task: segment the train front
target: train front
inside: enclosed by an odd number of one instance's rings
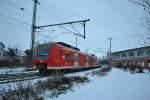
[[[50,48],[52,44],[39,44],[37,48],[35,59],[34,63],[35,63],[36,68],[38,69],[40,73],[42,72],[46,72],[47,70],[48,61],[50,52]]]

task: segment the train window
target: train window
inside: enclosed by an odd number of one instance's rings
[[[94,59],[92,58],[88,59],[91,61],[88,62],[94,62]]]
[[[65,54],[65,61],[67,62],[71,61],[71,57],[70,54]]]
[[[90,57],[86,56],[86,62],[89,62],[89,58]]]
[[[86,57],[83,58],[84,62],[85,64],[86,62]]]
[[[94,62],[97,62],[97,58],[94,58]]]
[[[74,56],[74,62],[79,62],[80,58],[79,60],[79,56]]]
[[[50,47],[42,45],[43,46],[39,46],[37,51],[37,55],[40,60],[45,60],[49,57],[48,56],[50,49]]]

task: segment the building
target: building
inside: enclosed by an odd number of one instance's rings
[[[26,62],[26,57],[23,56],[23,51],[21,50],[16,49],[18,48],[12,48],[8,47],[10,48],[5,47],[5,46],[1,41],[0,44],[0,67],[3,66],[1,67],[8,66],[13,66],[26,64],[27,60]],[[25,57],[25,61],[24,59]]]
[[[144,46],[146,47],[137,48],[126,50],[115,52],[114,51],[111,55],[112,62],[113,61],[120,63],[122,66],[126,66],[127,68],[127,66],[131,67],[129,66],[140,67],[138,66],[143,67],[149,67],[150,69],[150,46]]]
[[[7,50],[5,50],[3,54],[3,60],[5,60],[5,61],[9,59],[9,51]]]
[[[0,60],[3,60],[3,58],[5,46],[1,41],[0,43]]]

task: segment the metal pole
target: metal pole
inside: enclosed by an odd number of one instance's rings
[[[85,33],[85,22],[83,23],[84,29],[84,40],[86,38]]]
[[[64,25],[78,23],[82,23],[84,28],[84,35],[78,34],[76,35],[83,37],[85,39],[86,38],[85,34],[86,36],[85,30],[86,32],[85,27],[85,25],[87,21],[90,21],[90,19],[86,19],[88,20],[83,20],[70,22],[61,23],[48,25],[39,26],[35,26],[36,29],[44,28],[47,27],[58,26],[66,30],[66,28],[65,28],[60,25]],[[67,30],[68,30],[69,29],[67,29]]]
[[[36,23],[36,16],[37,6],[38,0],[33,0],[34,3],[33,8],[33,12],[32,21],[31,34],[31,44],[30,49],[31,47],[31,65],[33,63],[34,59],[34,55],[35,41],[35,31],[36,27],[35,29]]]
[[[109,55],[109,62],[111,62],[111,50],[112,46],[111,48],[111,42],[112,38],[108,38],[110,42]]]
[[[55,26],[63,25],[76,23],[83,23],[84,24],[88,21],[90,21],[90,19],[86,19],[88,20],[84,20],[78,21],[68,22],[56,24],[46,25],[40,26],[36,26],[36,28],[42,28],[46,27]]]
[[[76,36],[76,49],[77,47],[77,34]]]

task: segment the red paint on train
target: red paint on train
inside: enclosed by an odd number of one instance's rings
[[[94,67],[98,66],[97,59],[97,57],[95,55],[82,53],[79,49],[68,44],[61,42],[53,42],[55,43],[44,44],[40,44],[37,49],[34,63],[37,68],[41,71],[46,69],[63,69],[70,68],[68,69],[79,68],[85,68]]]

